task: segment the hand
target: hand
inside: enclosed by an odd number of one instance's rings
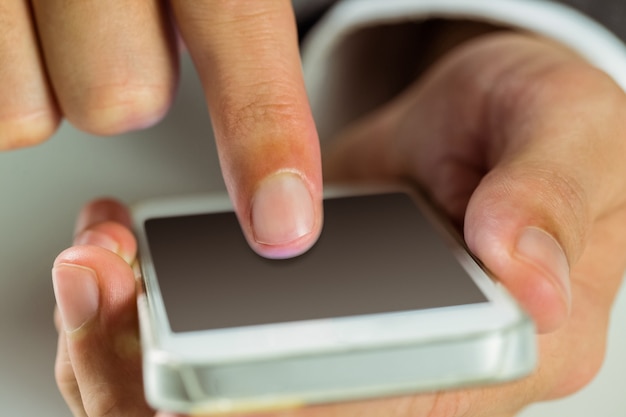
[[[0,149],[10,149],[36,144],[51,136],[63,117],[80,129],[99,135],[112,135],[153,125],[165,114],[171,103],[178,75],[176,31],[180,34],[190,52],[203,85],[213,125],[225,181],[246,237],[254,250],[267,257],[286,257],[302,252],[315,242],[321,226],[321,167],[317,134],[311,115],[303,82],[294,17],[290,0],[213,1],[157,0],[137,1],[119,0],[97,1],[35,0],[2,2],[0,13]]]
[[[569,395],[589,382],[602,363],[610,310],[626,265],[626,168],[622,160],[626,150],[625,126],[626,99],[622,91],[607,77],[570,52],[547,41],[516,34],[494,34],[471,41],[450,53],[396,100],[345,131],[328,159],[327,172],[335,178],[408,178],[421,184],[463,229],[469,246],[533,316],[539,327],[540,363],[537,371],[525,379],[507,384],[466,390],[321,406],[274,414],[281,417],[354,416],[511,416],[529,403]],[[57,371],[58,384],[76,416],[130,415],[143,417],[153,414],[142,401],[136,321],[133,274],[128,262],[134,257],[135,243],[127,228],[127,214],[119,204],[103,200],[87,207],[80,218],[76,245],[58,256],[53,273],[59,312],[56,323],[60,331]]]

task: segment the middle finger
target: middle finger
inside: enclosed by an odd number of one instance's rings
[[[172,28],[162,3],[157,0],[136,1],[124,0],[90,1],[48,0],[33,0],[33,6],[48,73],[62,111],[69,121],[79,128],[95,134],[114,134],[133,129],[145,127],[157,121],[165,112],[170,104],[177,74],[177,65]]]

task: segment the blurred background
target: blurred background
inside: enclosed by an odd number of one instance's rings
[[[54,302],[50,274],[51,265],[56,255],[70,244],[74,219],[82,204],[95,197],[108,195],[130,203],[147,197],[198,192],[223,188],[209,121],[200,86],[187,57],[182,62],[182,80],[174,107],[165,120],[153,129],[109,138],[96,138],[77,131],[65,123],[46,144],[32,148],[0,154],[0,354],[0,414],[8,416],[35,416],[58,417],[70,415],[55,386],[53,368],[57,337],[52,320]],[[522,413],[523,417],[556,417],[623,416],[626,412],[626,398],[623,394],[623,377],[626,373],[626,325],[618,320],[626,320],[626,292],[623,288],[615,308],[606,363],[598,378],[582,392],[565,400],[534,406]]]

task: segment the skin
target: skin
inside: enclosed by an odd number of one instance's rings
[[[0,4],[0,140],[0,150],[9,150],[38,144],[52,136],[63,117],[78,128],[96,135],[113,135],[154,125],[164,116],[171,105],[178,78],[178,33],[192,57],[203,86],[214,131],[224,178],[246,237],[254,250],[267,257],[288,257],[304,251],[315,242],[321,226],[321,165],[317,134],[311,115],[302,77],[295,20],[290,0],[188,1],[184,0],[102,1],[39,0],[16,0]],[[285,178],[298,181],[296,189],[281,185]],[[285,207],[278,215],[268,209],[273,205]]]
[[[335,141],[336,145],[325,157],[325,174],[332,178],[389,179],[418,183],[462,229],[468,246],[526,308],[537,323],[540,354],[539,368],[529,377],[508,384],[464,390],[342,404],[335,404],[267,414],[274,417],[425,416],[512,416],[529,403],[566,396],[586,385],[594,377],[603,359],[611,307],[626,267],[626,182],[625,94],[610,78],[561,46],[526,35],[499,32],[469,41],[450,52],[396,99],[346,129]],[[60,333],[55,375],[60,389],[75,416],[155,416],[143,400],[132,262],[137,251],[123,204],[103,199],[86,206],[80,216],[74,245],[56,258],[53,278],[58,304],[55,320]],[[86,281],[95,283],[96,292],[78,291]],[[85,299],[96,300],[86,308]],[[161,417],[172,415],[156,412]]]

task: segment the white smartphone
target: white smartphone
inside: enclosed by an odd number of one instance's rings
[[[324,205],[324,227],[318,242],[305,254],[289,260],[265,260],[247,246],[226,194],[164,199],[141,203],[132,209],[139,243],[143,284],[138,296],[145,392],[148,402],[157,409],[185,413],[257,412],[323,403],[420,392],[510,380],[531,373],[537,361],[534,325],[510,296],[476,262],[453,232],[419,194],[408,188],[384,185],[326,187]]]

